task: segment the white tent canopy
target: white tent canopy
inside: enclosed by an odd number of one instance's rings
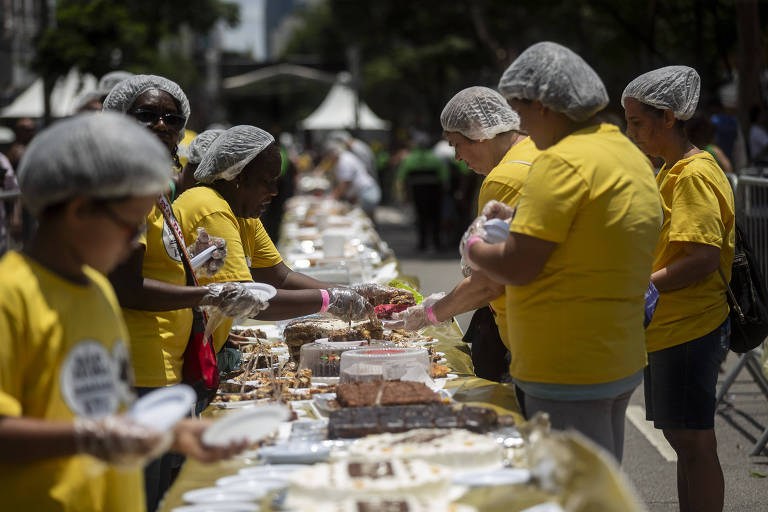
[[[337,82],[317,109],[309,116],[299,123],[300,127],[306,130],[322,130],[355,129],[355,93],[350,87]],[[361,100],[358,105],[358,129],[365,130],[388,130],[390,123],[380,118]]]
[[[91,74],[82,74],[73,68],[64,76],[58,78],[55,83],[50,97],[51,117],[66,117],[73,113],[77,98],[83,92],[96,89],[98,82],[95,76]],[[22,117],[39,118],[44,117],[44,99],[43,80],[39,77],[9,105],[0,111],[0,118],[18,118]]]

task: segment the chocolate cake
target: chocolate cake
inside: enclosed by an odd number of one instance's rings
[[[419,382],[397,381],[376,381],[372,382],[355,382],[339,384],[337,391],[337,400],[342,407],[361,407],[377,405],[387,406],[437,403],[441,402],[440,396],[431,390],[424,384]]]

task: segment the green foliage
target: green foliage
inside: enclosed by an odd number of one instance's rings
[[[440,0],[392,0],[385,2],[362,2],[347,0],[326,0],[302,13],[302,28],[296,32],[285,53],[286,59],[320,63],[332,69],[346,69],[345,48],[354,45],[360,49],[362,64],[362,97],[378,114],[400,126],[416,126],[439,131],[438,118],[444,104],[459,89],[472,85],[495,87],[502,72],[517,55],[532,43],[549,40],[564,44],[583,56],[603,78],[612,99],[612,107],[619,112],[618,100],[625,85],[642,72],[668,64],[685,64],[695,67],[702,74],[704,95],[713,92],[719,84],[728,79],[736,63],[730,60],[738,41],[733,0],[591,0],[569,1],[539,0],[468,0],[447,2]]]
[[[54,26],[45,30],[37,42],[37,53],[33,65],[37,72],[48,77],[55,77],[65,73],[73,66],[98,76],[114,69],[127,69],[137,71],[177,70],[178,74],[168,74],[171,78],[194,77],[195,73],[190,69],[191,63],[161,55],[158,51],[159,42],[175,38],[183,25],[198,33],[207,33],[219,19],[231,25],[238,24],[239,11],[235,4],[218,0],[135,0],[128,2],[113,0],[63,0],[58,2]]]

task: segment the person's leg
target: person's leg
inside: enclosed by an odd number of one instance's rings
[[[418,248],[422,250],[426,249],[426,244],[428,228],[427,226],[428,218],[428,204],[424,197],[424,189],[423,185],[414,185],[411,189],[411,196],[414,206],[418,235]]]
[[[549,414],[551,426],[555,429],[562,430],[572,429],[579,432],[609,452],[616,456],[611,414],[613,399],[570,401],[551,400],[534,397],[529,394],[525,394],[525,408],[528,418],[538,412],[545,412]]]
[[[714,429],[704,430],[683,430],[670,429],[662,431],[678,455],[678,487],[680,508],[681,512],[722,512],[724,501],[724,479],[717,452],[717,444]]]
[[[624,436],[626,416],[626,411],[629,401],[634,390],[632,390],[614,398],[611,407],[611,418],[614,446],[613,452],[620,464],[623,457]]]

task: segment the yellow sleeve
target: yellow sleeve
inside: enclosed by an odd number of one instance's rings
[[[215,212],[201,218],[195,226],[190,226],[191,232],[195,232],[197,227],[204,227],[210,235],[223,238],[227,243],[227,254],[224,265],[213,277],[200,278],[200,284],[207,284],[213,282],[248,281],[252,280],[249,268],[247,264],[241,236],[240,228],[234,217],[229,216],[224,212]]]
[[[26,366],[18,351],[18,347],[26,345],[24,329],[17,316],[18,311],[12,311],[13,307],[4,300],[0,305],[0,356],[0,415],[11,416],[21,416],[23,411],[21,401],[23,385],[23,370]]]
[[[574,167],[555,155],[543,153],[534,162],[522,190],[510,231],[557,243],[565,241],[575,215],[589,190],[587,185]]]
[[[281,262],[282,258],[260,220],[257,219],[254,224],[255,229],[253,250],[251,256],[251,268],[266,268],[274,266]]]
[[[483,207],[491,200],[496,200],[506,204],[512,207],[516,205],[519,199],[521,191],[516,187],[493,180],[485,180],[481,187],[478,198],[478,217],[482,212]]]
[[[721,247],[723,242],[724,224],[722,220],[719,202],[710,182],[699,175],[694,174],[678,178],[674,188],[671,211],[669,239],[672,242],[690,242],[699,243]]]

